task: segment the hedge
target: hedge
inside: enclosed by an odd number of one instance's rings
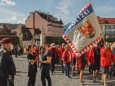
[[[45,42],[49,44],[53,43],[58,44],[66,43],[64,39],[61,37],[56,37],[46,36],[45,38]]]
[[[12,41],[13,45],[15,45],[19,44],[19,37],[17,36],[13,36],[15,35],[11,36],[13,35],[0,35],[0,40],[4,38],[11,38],[13,42]]]

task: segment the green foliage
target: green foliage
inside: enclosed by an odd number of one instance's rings
[[[13,42],[13,45],[15,45],[19,44],[19,37],[18,36],[6,35],[1,35],[0,38],[0,40],[4,38],[11,38]]]
[[[45,38],[45,42],[49,44],[53,43],[58,44],[66,43],[64,39],[61,37],[56,37],[46,36]]]
[[[115,42],[115,37],[109,37],[107,38],[101,39],[100,43],[104,44],[104,42],[108,42],[111,43]]]
[[[115,42],[115,37],[108,37],[108,38],[104,40],[111,43]]]

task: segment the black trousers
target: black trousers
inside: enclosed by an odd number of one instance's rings
[[[9,86],[14,86],[14,80],[8,80],[9,84]]]
[[[41,76],[42,86],[46,86],[46,80],[45,80],[46,78],[48,82],[48,86],[52,86],[51,77],[50,79],[50,74],[49,70],[45,69],[42,69],[41,72]]]
[[[35,86],[36,78],[36,74],[34,74],[34,75],[29,77],[28,84],[28,86]]]
[[[1,76],[0,77],[0,86],[7,86],[7,79],[6,79]]]
[[[55,58],[53,58],[51,62],[51,73],[53,73],[55,69]]]
[[[11,80],[7,80],[7,79],[0,76],[0,86],[14,86],[14,78]]]
[[[61,63],[62,73],[64,73],[64,69],[63,60],[61,60]]]

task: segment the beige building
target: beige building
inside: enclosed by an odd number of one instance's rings
[[[61,19],[59,20],[55,17],[49,14],[50,13],[45,13],[38,11],[33,11],[35,12],[30,12],[30,14],[25,22],[25,26],[28,28],[34,28],[32,29],[37,28],[39,28],[43,34],[45,34],[47,36],[58,37],[62,37],[63,33],[64,33],[64,29],[62,20]]]
[[[50,13],[45,13],[38,11],[40,12],[36,11],[33,11],[35,12],[30,12],[30,15],[28,17],[25,22],[25,26],[21,26],[23,25],[19,24],[16,30],[18,33],[17,35],[20,37],[20,44],[23,46],[31,43],[33,42],[41,45],[43,45],[41,44],[45,42],[45,38],[46,36],[57,37],[62,37],[63,33],[64,33],[64,29],[62,20],[61,19],[59,20],[55,17],[54,16],[49,14]]]

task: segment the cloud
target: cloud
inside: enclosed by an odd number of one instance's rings
[[[53,5],[55,0],[46,0],[46,3],[45,1],[46,4],[45,3],[46,8],[47,9],[51,9],[52,5]]]
[[[15,21],[11,18],[14,18],[10,16],[8,17],[4,17],[1,19],[0,20],[1,23],[15,23]]]
[[[59,18],[61,15],[61,19],[62,18],[64,19],[62,20],[67,23],[66,21],[70,20],[69,19],[69,16],[70,12],[69,7],[71,3],[68,3],[72,1],[69,0],[63,0],[59,2],[55,8],[56,10],[54,14],[55,16]]]
[[[11,20],[16,21],[17,19],[16,15],[15,17],[14,15],[11,19]]]
[[[6,15],[10,15],[15,16],[13,15],[19,16],[23,16],[21,17],[25,16],[25,15],[19,12],[14,11],[10,10],[2,9],[0,7],[0,13]]]
[[[2,17],[4,18],[0,19],[0,23],[20,23],[25,24],[25,19],[27,18],[14,16],[9,16],[7,17]]]
[[[115,7],[112,7],[108,5],[104,5],[106,6],[98,7],[97,6],[96,11],[102,11],[108,13],[106,12],[110,12],[115,11]]]
[[[0,22],[4,23],[2,22],[7,23],[18,23],[18,21],[21,21],[24,25],[25,21],[24,21],[27,16],[25,14],[18,12],[10,10],[5,9],[1,9],[0,7],[0,12],[2,16],[2,18],[0,15]]]
[[[115,7],[108,4],[108,5],[103,6],[95,8],[95,10],[98,14],[99,15],[104,16],[107,17],[105,16],[111,17],[115,17],[114,15],[115,11]]]
[[[54,14],[55,16],[60,17],[60,15],[62,19],[63,17],[63,21],[66,23],[68,23],[72,21],[72,18],[69,17],[69,15],[71,11],[70,9],[74,2],[74,0],[73,1],[69,0],[60,0],[58,4],[57,2],[57,6],[55,7],[56,11]]]
[[[68,4],[68,1],[71,2],[70,0],[62,0],[62,2],[61,0],[55,8],[57,9],[57,13],[64,14],[64,15],[68,15],[70,12],[69,8],[70,4],[69,2]]]
[[[10,0],[1,0],[0,3],[0,5],[6,5],[11,6],[15,6],[16,4],[14,1]]]
[[[25,24],[25,22],[26,18],[23,18],[16,23],[20,24],[18,23]]]

